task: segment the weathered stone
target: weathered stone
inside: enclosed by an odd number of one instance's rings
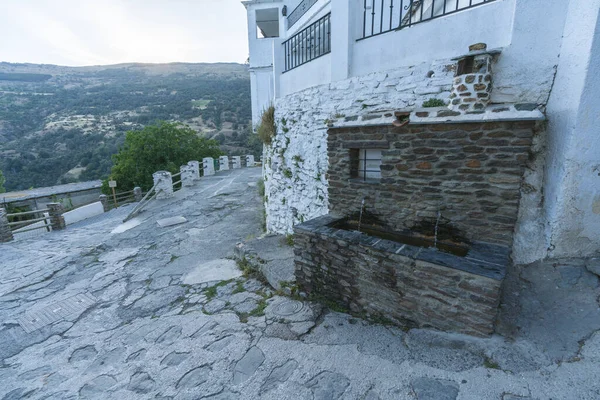
[[[206,382],[211,371],[211,368],[208,366],[202,366],[193,369],[189,371],[180,378],[176,385],[176,388],[181,389],[179,388],[187,389],[196,387]]]
[[[454,400],[457,398],[459,391],[457,385],[453,382],[422,377],[417,379],[412,382],[412,387],[416,395],[418,400]]]
[[[256,347],[251,347],[248,351],[243,358],[238,361],[234,369],[233,382],[234,386],[244,382],[250,378],[256,371],[264,361],[265,358],[263,353],[260,349]]]
[[[261,387],[261,393],[266,392],[275,388],[279,385],[287,381],[293,373],[298,367],[298,362],[294,360],[288,360],[286,363],[273,369]]]
[[[517,103],[519,104],[515,104],[514,106],[517,111],[532,111],[537,109],[537,104],[533,103]]]
[[[318,400],[331,400],[340,399],[343,395],[350,383],[349,379],[345,376],[341,374],[328,371],[325,371],[320,373],[307,382],[306,386],[312,390],[313,394],[313,399]]]
[[[102,375],[95,378],[87,383],[80,389],[79,394],[82,398],[97,398],[97,396],[106,396],[109,390],[117,384],[117,380],[113,376],[107,375]]]
[[[586,267],[588,271],[599,276],[600,278],[600,258],[590,258],[586,263]]]
[[[475,80],[475,75],[467,75],[465,78],[465,82],[470,84],[471,82],[472,84]]]
[[[154,387],[155,382],[148,373],[144,372],[137,372],[131,376],[130,381],[128,385],[128,390],[143,394],[149,393]]]

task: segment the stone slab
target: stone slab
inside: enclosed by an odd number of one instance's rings
[[[242,272],[236,265],[235,261],[228,259],[216,259],[202,264],[198,266],[183,277],[183,283],[190,285],[199,284],[214,281],[220,281],[238,278],[238,277],[242,276]]]
[[[83,293],[34,311],[28,312],[17,320],[26,333],[30,333],[45,326],[61,320],[66,319],[74,315],[80,314],[96,302],[96,299],[90,294]]]
[[[177,216],[175,217],[171,217],[163,219],[157,220],[157,224],[161,227],[167,227],[180,224],[187,222],[186,218],[182,216]]]

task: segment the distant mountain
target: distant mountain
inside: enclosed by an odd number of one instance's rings
[[[207,137],[220,141],[224,151],[234,154],[258,154],[261,148],[250,134],[251,109],[249,76],[246,65],[232,63],[200,64],[179,63],[163,64],[122,64],[106,66],[72,67],[39,64],[15,64],[2,62],[0,66],[0,170],[4,171],[7,191],[108,177],[112,163],[111,157],[123,142],[125,131],[140,128],[157,120],[173,120],[183,122]]]

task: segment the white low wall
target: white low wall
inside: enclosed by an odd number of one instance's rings
[[[64,213],[63,215],[65,220],[66,226],[101,214],[104,212],[103,207],[101,202],[96,202]]]

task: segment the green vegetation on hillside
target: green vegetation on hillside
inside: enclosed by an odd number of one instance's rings
[[[126,133],[124,146],[113,156],[114,162],[111,173],[111,178],[117,181],[121,191],[128,191],[139,185],[145,192],[153,186],[152,174],[157,171],[168,171],[174,174],[179,172],[180,166],[191,160],[201,161],[204,157],[211,157],[216,158],[223,154],[220,150],[216,141],[198,137],[196,132],[186,126],[176,123],[168,123],[163,121],[155,125],[147,126],[139,131],[130,131]]]
[[[4,171],[7,191],[73,182],[107,178],[111,171],[112,157],[125,142],[125,132],[142,129],[159,121],[182,122],[205,138],[217,140],[224,152],[230,155],[261,154],[263,150],[251,128],[250,83],[246,67],[238,64],[131,64],[115,66],[78,68],[25,64],[0,63],[0,169]],[[52,76],[46,80],[29,76],[38,74]]]

